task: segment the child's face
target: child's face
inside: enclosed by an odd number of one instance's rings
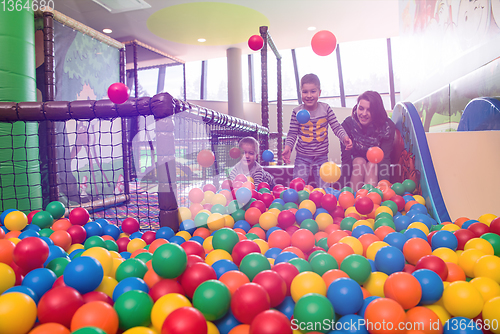
[[[371,113],[370,108],[370,102],[363,99],[359,101],[356,111],[357,116],[359,121],[361,125],[365,126],[369,125],[372,121]]]
[[[243,152],[242,162],[248,166],[253,166],[256,160],[257,156],[257,154],[254,145],[247,143],[243,143],[240,147]]]
[[[305,107],[308,111],[312,111],[316,109],[318,101],[321,91],[315,84],[311,83],[304,83],[302,86],[301,91],[301,95],[303,103]]]

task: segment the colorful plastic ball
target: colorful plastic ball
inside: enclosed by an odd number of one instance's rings
[[[371,272],[371,266],[367,259],[361,255],[356,254],[352,254],[345,257],[341,262],[340,269],[346,273],[351,278],[360,284],[364,284],[370,276]]]
[[[384,157],[384,153],[380,147],[375,147],[370,147],[367,152],[366,155],[368,161],[372,163],[376,164],[382,161]]]
[[[183,288],[177,280],[169,279],[161,279],[156,283],[150,287],[148,294],[150,295],[154,302],[155,302],[160,298],[165,295],[172,293],[180,294],[181,295],[185,295],[185,292]]]
[[[83,305],[76,311],[72,319],[70,328],[73,333],[82,328],[89,327],[96,327],[101,329],[107,333],[116,333],[119,325],[119,318],[114,308],[105,302],[101,301],[94,301]]]
[[[364,313],[364,317],[367,323],[371,323],[373,327],[369,330],[371,334],[377,334],[400,333],[399,328],[400,324],[405,322],[406,315],[403,307],[394,300],[387,298],[376,298],[367,305]]]
[[[76,207],[78,208],[75,208],[70,211],[69,218],[70,222],[74,225],[80,225],[82,226],[86,224],[89,220],[90,216],[88,212],[85,208],[80,207]]]
[[[291,327],[290,322],[286,315],[281,312],[274,310],[267,310],[260,313],[255,317],[250,326],[250,334],[276,334],[274,333],[292,334],[293,332]]]
[[[481,294],[475,286],[469,282],[457,281],[449,284],[444,290],[442,298],[446,309],[452,316],[457,316],[469,318],[473,318],[480,314],[483,307],[484,302]]]
[[[489,226],[480,222],[475,222],[477,223],[473,223],[466,228],[471,231],[476,235],[474,236],[479,237],[488,232],[489,232]]]
[[[235,193],[236,200],[237,200],[240,206],[243,206],[247,204],[250,200],[252,198],[252,194],[251,190],[245,187],[241,187],[237,189]]]
[[[275,271],[271,270],[265,270],[258,273],[254,278],[252,282],[261,285],[265,289],[268,294],[270,298],[270,303],[271,307],[275,307],[282,303],[287,293],[287,285],[284,279],[280,274]]]
[[[250,324],[255,317],[261,312],[270,309],[270,297],[263,287],[255,283],[247,283],[240,286],[233,294],[231,300],[231,310],[236,319],[242,323]]]
[[[200,311],[193,307],[189,307],[181,307],[172,311],[166,318],[162,326],[161,333],[176,334],[190,333],[197,334],[203,334],[207,333],[208,329],[207,323],[203,315]]]
[[[164,244],[157,248],[153,254],[152,262],[152,266],[155,272],[160,276],[164,278],[175,278],[184,272],[187,265],[187,256],[185,252],[180,245],[172,244],[172,243]]]
[[[264,41],[262,37],[259,35],[252,35],[248,40],[248,45],[251,50],[256,51],[260,50],[263,46],[264,45]]]
[[[233,248],[231,255],[235,264],[239,266],[243,258],[247,255],[251,253],[259,253],[260,255],[260,249],[258,245],[254,242],[250,240],[242,240],[237,242],[235,246]]]
[[[148,269],[144,262],[136,258],[131,258],[124,261],[120,264],[116,270],[115,275],[117,281],[119,282],[126,278],[130,277],[134,277],[143,278],[146,273]]]
[[[213,165],[214,161],[215,161],[215,157],[213,152],[209,150],[202,150],[198,153],[197,157],[197,161],[200,166],[207,168]]]
[[[482,234],[480,238],[485,240],[489,242],[492,246],[494,250],[494,254],[495,256],[499,256],[500,254],[500,235],[497,235],[499,234],[489,232],[489,233]]]
[[[112,292],[112,298],[115,302],[121,295],[128,291],[134,290],[138,290],[143,291],[147,293],[149,292],[149,287],[143,279],[136,277],[128,277],[117,283]]]
[[[49,255],[49,248],[47,244],[41,239],[36,237],[28,237],[18,242],[13,251],[13,259],[16,264],[26,272],[33,270],[33,269],[42,267],[44,263],[47,259]]]
[[[331,255],[327,253],[319,253],[309,260],[310,263],[313,271],[319,275],[322,276],[328,271],[334,269],[338,269],[338,265],[336,259]]]
[[[484,255],[478,259],[473,268],[474,276],[477,277],[487,277],[492,279],[496,282],[500,284],[500,258],[494,255]]]
[[[78,291],[70,287],[64,286],[49,289],[44,295],[42,295],[38,304],[38,320],[42,323],[47,323],[52,322],[61,324],[69,328],[71,324],[71,320],[74,314],[84,303],[82,296]]]
[[[53,201],[46,205],[45,211],[49,212],[55,220],[59,219],[64,216],[66,208],[65,208],[64,204],[58,201]]]
[[[239,159],[241,156],[241,149],[240,151],[239,147],[234,147],[229,150],[229,156],[233,159]]]
[[[420,270],[415,270],[412,274],[418,281],[420,283],[422,294],[419,305],[428,305],[433,304],[439,300],[442,296],[444,289],[443,282],[440,277],[436,273],[431,270],[427,269],[418,269]]]
[[[37,316],[37,307],[34,301],[26,294],[18,292],[14,292],[0,295],[0,333],[28,333],[35,323]]]
[[[326,296],[327,290],[326,285],[324,281],[321,276],[313,272],[306,271],[298,274],[293,279],[290,286],[290,292],[292,297],[296,303],[301,298],[305,295],[311,293],[320,294],[318,295]]]
[[[161,333],[162,326],[168,316],[175,310],[185,306],[191,307],[192,305],[188,298],[183,295],[176,293],[169,293],[159,298],[156,302],[155,302],[151,311],[151,318],[152,324],[155,330]]]
[[[337,164],[336,164],[332,162],[325,162],[320,168],[320,169],[319,173],[322,180],[327,183],[334,183],[338,181],[341,175],[341,171]]]
[[[29,333],[30,334],[70,334],[70,332],[68,328],[67,327],[57,323],[43,323],[45,324],[40,324],[33,328]],[[104,333],[106,332],[101,332]]]
[[[124,219],[121,225],[121,228],[123,232],[128,234],[130,235],[138,231],[139,231],[140,225],[138,221],[135,218],[129,217],[125,219]]]
[[[239,268],[248,278],[252,281],[257,274],[265,270],[270,270],[271,266],[268,260],[264,255],[260,253],[255,252],[247,255],[241,260]]]
[[[328,298],[323,295],[315,293],[310,293],[305,295],[297,301],[294,308],[293,317],[298,329],[300,324],[302,325],[302,329],[306,329],[307,324],[318,324],[315,329],[323,333],[324,333],[332,329],[331,325],[334,320],[334,310],[332,305]]]
[[[336,314],[342,315],[353,314],[357,312],[361,307],[363,303],[363,294],[360,285],[355,281],[349,278],[339,278],[331,283],[328,288],[327,293],[327,297],[332,304]]]
[[[274,158],[274,153],[270,150],[265,150],[262,154],[262,159],[266,162],[272,162]]]
[[[72,239],[72,243],[75,244],[80,243],[78,244],[83,244],[87,238],[86,231],[83,226],[78,225],[74,225],[70,227],[69,227],[66,232],[69,233]],[[113,227],[118,229],[115,225],[108,225]],[[107,225],[105,228],[106,232],[108,228],[108,226]],[[118,235],[116,235],[118,238],[119,234],[119,230],[118,231]]]
[[[377,270],[383,272],[388,275],[390,275],[396,272],[403,270],[405,265],[405,259],[402,251],[396,247],[392,246],[386,246],[379,249],[376,254],[374,259]]]
[[[419,282],[415,277],[408,273],[404,272],[398,272],[390,275],[386,280],[384,286],[384,293],[385,297],[392,299],[396,301],[406,310],[416,306],[420,302],[422,295],[422,288]]]
[[[356,211],[363,215],[366,215],[372,212],[374,205],[373,201],[368,197],[364,196],[366,197],[361,197],[356,199],[355,204]]]
[[[433,271],[438,274],[442,281],[446,281],[448,274],[448,269],[445,262],[440,258],[434,255],[427,255],[419,259],[415,265],[415,270],[424,269],[428,269]]]
[[[304,109],[302,109],[296,113],[296,118],[299,124],[304,124],[310,121],[310,114],[308,110]]]
[[[24,213],[20,211],[12,211],[6,215],[3,221],[5,227],[10,231],[21,231],[26,227],[28,223],[28,219]]]
[[[195,263],[187,268],[182,275],[180,281],[187,297],[192,298],[195,291],[200,284],[208,280],[217,279],[216,271],[208,264],[203,262],[198,262],[200,263]]]
[[[85,240],[84,247],[85,249],[89,249],[95,247],[99,247],[106,248],[105,240],[100,236],[95,235],[93,236],[87,237],[86,242]]]
[[[119,318],[119,328],[124,331],[134,327],[143,326],[149,326],[151,323],[151,311],[154,303],[151,297],[146,292],[138,290],[129,290],[119,296],[114,303],[114,308]]]
[[[125,84],[118,82],[112,84],[108,87],[107,94],[112,103],[118,104],[122,104],[128,100],[129,96],[129,90],[128,88]]]
[[[424,256],[433,254],[431,247],[427,241],[421,238],[416,237],[410,239],[404,244],[403,249],[403,253],[408,263],[415,265],[418,261],[418,260]]]
[[[434,250],[438,248],[443,247],[449,248],[453,250],[456,250],[458,246],[458,240],[456,236],[451,232],[450,231],[440,230],[435,233],[432,237],[431,242],[432,250]]]
[[[314,53],[320,56],[326,56],[331,54],[335,49],[337,44],[337,40],[334,34],[327,30],[321,30],[314,34],[311,40],[311,46]]]
[[[54,219],[49,212],[45,211],[40,211],[35,214],[32,218],[31,224],[37,225],[38,226],[42,229],[51,227],[54,221]]]
[[[13,268],[10,266],[4,263],[0,263],[0,294],[1,294],[5,291],[15,286],[16,280],[16,274]]]
[[[275,261],[275,264],[272,269],[274,271],[278,273],[284,279],[287,286],[287,296],[291,296],[291,284],[294,278],[299,274],[299,270],[293,265],[287,262],[279,263],[277,265]]]
[[[102,226],[98,223],[94,221],[86,223],[84,226],[83,226],[86,232],[87,237],[96,236],[102,236],[103,232],[102,230]]]
[[[202,312],[205,317],[208,321],[214,321],[223,318],[229,309],[230,305],[231,295],[229,290],[224,283],[217,280],[209,280],[200,284],[193,296],[193,306],[197,309]]]
[[[85,256],[81,256],[74,259],[66,266],[63,276],[64,278],[64,283],[68,286],[72,287],[82,294],[95,290],[101,283],[104,276],[103,268],[99,261],[91,257]]]

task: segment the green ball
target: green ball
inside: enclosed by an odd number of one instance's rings
[[[83,249],[77,249],[73,251],[69,254],[71,260],[73,260],[81,256],[85,250]]]
[[[199,285],[196,289],[193,296],[193,306],[201,312],[202,312],[207,321],[214,321],[220,319],[226,315],[230,307],[231,297],[230,291],[225,284],[217,280],[207,280]]]
[[[392,213],[395,214],[398,212],[398,208],[396,203],[395,202],[390,200],[387,200],[383,202],[382,201],[381,206],[385,206],[391,209]]]
[[[259,253],[250,253],[245,256],[241,261],[240,266],[240,271],[242,272],[252,281],[257,274],[262,271],[272,269],[269,261],[263,254]]]
[[[384,226],[388,226],[396,230],[395,224],[394,223],[392,219],[387,218],[383,217],[376,220],[374,224],[374,230],[375,230],[379,227]]]
[[[50,237],[54,231],[55,230],[53,230],[49,228],[45,228],[43,229],[42,229],[38,232],[41,237]]]
[[[306,219],[300,224],[300,228],[302,229],[306,229],[310,231],[314,234],[315,234],[320,230],[316,221],[312,219]]]
[[[45,267],[53,271],[56,276],[59,277],[64,274],[64,270],[70,261],[70,259],[66,257],[57,257],[50,261]]]
[[[213,205],[210,211],[212,212],[210,213],[219,213],[223,215],[227,214],[227,209],[224,205],[220,204],[216,204],[214,205]]]
[[[308,261],[310,262],[313,257],[318,254],[322,253],[326,253],[326,251],[322,250],[315,250],[315,251],[311,253],[308,257]]]
[[[285,210],[291,209],[292,208],[297,209],[299,208],[297,204],[293,202],[288,202],[283,206]]]
[[[304,200],[308,199],[310,194],[308,194],[310,193],[304,190],[300,190],[302,191],[298,191],[299,200],[299,204],[300,203]]]
[[[269,209],[275,208],[279,210],[279,211],[283,211],[284,210],[284,206],[281,204],[277,202],[273,202],[275,203],[271,203],[271,206],[270,204]]]
[[[200,212],[198,213],[197,213],[194,219],[195,226],[198,227],[203,227],[207,225],[207,221],[209,216],[211,216],[206,212]]]
[[[409,179],[407,179],[403,181],[402,185],[403,185],[406,192],[413,193],[413,192],[416,188],[416,185],[414,181]]]
[[[66,208],[65,208],[64,204],[58,201],[51,201],[46,207],[45,211],[49,212],[55,220],[56,220],[64,216]]]
[[[84,244],[84,249],[89,249],[95,247],[101,247],[107,249],[105,241],[102,237],[95,235],[97,236],[92,236],[88,238],[87,239]]]
[[[232,253],[233,248],[239,241],[239,237],[237,233],[233,229],[227,228],[223,228],[216,231],[213,235],[212,241],[212,245],[214,249],[222,249],[228,252],[228,253]]]
[[[445,226],[441,224],[437,224],[439,225],[431,225],[431,227],[430,232],[434,231],[438,231],[442,229]]]
[[[146,273],[148,269],[144,262],[136,258],[129,258],[121,263],[116,270],[115,276],[117,281],[119,282],[126,278],[132,277],[143,278]]]
[[[387,218],[393,220],[393,216],[387,212],[381,212],[376,215],[375,220],[376,221],[381,218]]]
[[[500,236],[495,233],[493,233],[489,232],[482,235],[480,238],[485,240],[489,242],[493,247],[495,256],[500,256]]]
[[[254,233],[248,233],[244,235],[246,236],[248,240],[253,240],[260,239],[258,235]]]
[[[245,216],[245,211],[241,209],[237,209],[239,210],[234,211],[231,215],[235,222],[239,221],[240,220],[244,220]]]
[[[73,334],[107,334],[105,331],[97,327],[90,326],[88,327],[84,327],[70,333]]]
[[[32,217],[31,224],[37,225],[38,226],[42,229],[51,227],[54,221],[54,219],[52,215],[47,211],[39,211]]]
[[[322,295],[315,293],[309,293],[302,296],[295,304],[293,315],[298,324],[302,324],[304,325],[309,324],[320,325],[306,331],[303,331],[304,333],[314,331],[324,333],[328,332],[334,328],[334,309],[328,298]]]
[[[227,206],[227,212],[232,215],[235,212],[240,209],[240,207],[237,201],[235,200],[231,201],[230,201]]]
[[[268,189],[266,188],[262,188],[257,191],[262,194],[265,193],[270,193],[272,192]]]
[[[346,187],[348,186],[344,187],[340,190],[340,193],[345,192],[345,191],[350,192],[354,194],[354,190],[350,187]]]
[[[326,251],[329,249],[327,239],[327,237],[324,237],[317,241],[316,245],[320,247]]]
[[[148,261],[152,259],[153,254],[152,254],[148,252],[143,252],[136,255],[135,258],[142,261],[142,262],[146,264]]]
[[[118,252],[119,250],[119,248],[117,244],[114,240],[105,240],[106,249],[110,251],[114,251]]]
[[[371,266],[368,260],[364,257],[360,255],[356,254],[351,254],[344,258],[339,268],[346,273],[350,278],[354,280],[361,285],[365,283],[369,278],[371,274]]]
[[[288,261],[288,262],[296,267],[299,271],[299,273],[300,273],[308,271],[313,271],[313,269],[311,265],[307,260],[300,258],[294,258]]]
[[[326,272],[329,270],[334,269],[338,269],[338,265],[336,259],[331,255],[325,252],[318,254],[312,258],[311,257],[310,263],[313,271],[319,275],[321,276]]]
[[[169,244],[164,244],[157,248],[153,254],[152,260],[152,267],[156,274],[163,278],[175,278],[182,274],[186,268],[187,264],[187,256],[183,248],[177,244],[171,243],[167,243]]]
[[[369,191],[375,188],[373,185],[369,184],[364,184],[362,187],[362,189],[368,190]]]
[[[391,188],[396,194],[400,196],[404,195],[405,191],[406,191],[404,185],[396,182],[391,187]]]
[[[347,217],[343,218],[340,224],[340,229],[343,230],[347,230],[352,231],[352,228],[355,223],[356,223],[357,219],[353,217]]]
[[[368,193],[372,193],[374,192],[380,195],[380,198],[382,201],[383,197],[383,193],[380,189],[376,188],[372,188]]]
[[[154,303],[152,298],[146,292],[139,290],[131,290],[123,293],[118,297],[113,306],[119,318],[119,328],[124,331],[131,328],[140,326],[149,327],[151,324],[151,313]]]

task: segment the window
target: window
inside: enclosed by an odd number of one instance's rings
[[[200,98],[201,71],[201,61],[197,61],[193,62],[189,62],[185,64],[186,70],[186,99],[191,100],[199,100]]]
[[[174,66],[166,67],[165,80],[164,91],[167,92],[175,98],[183,100],[184,98],[184,88],[183,69],[183,65],[176,65]]]
[[[227,58],[225,57],[223,58],[211,59],[207,61],[207,95],[206,99],[214,101],[228,101],[228,86],[227,63]]]
[[[138,90],[138,96],[140,97],[147,96],[151,97],[157,94],[157,87],[159,70],[157,67],[152,69],[138,70],[138,84],[139,82]]]

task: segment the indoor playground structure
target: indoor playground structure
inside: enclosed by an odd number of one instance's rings
[[[257,184],[243,173],[230,180],[229,171],[243,156],[237,144],[242,137],[253,136],[262,145],[259,160],[265,165],[277,158],[280,167],[282,146],[281,97],[278,93],[278,135],[273,144],[268,128],[267,73],[263,65],[262,126],[160,93],[151,97],[139,96],[137,46],[156,53],[140,42],[121,43],[87,38],[95,33],[56,13],[38,14],[44,48],[42,100],[36,102],[34,84],[29,95],[14,95],[13,102],[0,102],[0,193],[0,334],[299,334],[303,333],[418,334],[427,333],[458,334],[500,333],[500,206],[496,192],[500,185],[500,178],[494,169],[500,162],[499,104],[495,98],[474,99],[465,107],[456,133],[426,133],[420,114],[411,102],[398,103],[391,114],[397,129],[394,141],[393,176],[355,191],[338,183],[342,170],[332,161],[321,166],[320,177],[329,185],[318,189],[299,178],[272,186],[264,182]],[[87,57],[86,69],[98,66],[102,76],[87,83],[74,61],[89,44],[101,51]],[[261,27],[260,34],[251,39],[266,65],[268,45],[280,63],[280,57],[266,27]],[[377,164],[382,159],[383,151],[372,147],[366,159]],[[126,45],[132,47],[133,67],[125,71]],[[182,66],[182,61],[159,53],[166,63]],[[59,61],[49,50],[65,48]],[[333,52],[322,47],[314,52]],[[62,81],[65,89],[54,89]],[[278,64],[278,87],[281,71]]]

